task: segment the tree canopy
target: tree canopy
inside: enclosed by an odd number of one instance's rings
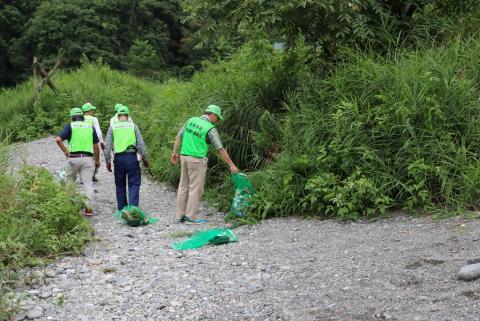
[[[131,64],[128,60],[128,54],[137,42],[147,42],[151,48],[152,61],[158,61],[157,69],[183,64],[184,57],[178,52],[182,35],[179,18],[180,8],[176,0],[99,0],[95,1],[79,0],[47,0],[45,1],[12,1],[0,7],[0,68],[1,74],[0,85],[12,85],[28,76],[33,55],[37,55],[46,63],[61,57],[67,67],[78,66],[83,55],[92,60],[100,59],[117,69],[127,69]]]

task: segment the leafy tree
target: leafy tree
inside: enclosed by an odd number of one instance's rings
[[[126,64],[129,71],[133,74],[138,76],[151,77],[155,78],[156,71],[165,68],[165,61],[163,61],[153,47],[148,41],[140,40],[135,40],[129,51],[127,55],[127,60]]]
[[[125,59],[136,38],[147,41],[161,60],[170,66],[180,66],[185,63],[187,55],[179,50],[182,37],[182,28],[179,18],[181,12],[177,0],[41,0],[34,1],[15,1],[0,8],[0,71],[4,71],[0,77],[0,86],[13,84],[29,75],[32,55],[37,54],[46,65],[62,55],[65,67],[77,67],[83,54],[91,60],[101,59],[116,69],[127,69]]]
[[[24,0],[10,1],[6,1],[0,2],[0,86],[8,85],[12,85],[22,80],[24,75],[31,65],[31,61],[24,61],[24,63],[20,65],[11,63],[18,58],[15,51],[10,49],[16,41],[23,33],[27,23],[33,14],[40,1],[38,0]]]
[[[206,50],[211,54],[223,54],[221,42],[227,38],[233,46],[238,46],[247,40],[264,39],[287,42],[288,47],[292,47],[296,38],[300,36],[316,48],[329,55],[335,54],[339,45],[362,46],[378,43],[380,48],[391,39],[397,40],[399,34],[407,34],[417,20],[411,20],[413,14],[427,7],[432,9],[436,16],[448,16],[453,12],[458,15],[475,11],[480,7],[480,0],[455,1],[451,0],[290,0],[269,1],[265,0],[221,0],[217,1],[205,0],[181,0],[183,8],[188,12],[183,21],[192,28],[191,41],[195,43],[194,49]],[[433,24],[438,23],[432,18]]]

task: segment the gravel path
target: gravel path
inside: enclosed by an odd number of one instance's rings
[[[39,279],[29,290],[23,304],[25,311],[17,319],[81,321],[104,320],[373,320],[469,320],[480,320],[480,281],[464,282],[457,280],[456,273],[468,259],[480,256],[480,221],[457,218],[443,221],[433,221],[429,218],[414,218],[400,215],[374,222],[340,223],[333,221],[286,219],[269,220],[254,226],[244,226],[234,230],[240,239],[237,243],[183,252],[175,252],[169,247],[172,241],[182,239],[187,232],[224,225],[222,214],[203,209],[211,222],[206,226],[188,226],[173,223],[175,194],[164,186],[150,181],[144,177],[141,192],[141,208],[161,220],[153,226],[130,228],[114,220],[111,215],[115,208],[113,176],[102,167],[96,185],[98,214],[90,220],[96,231],[96,239],[80,257],[66,257],[34,273]],[[51,137],[24,145],[27,163],[43,166],[53,171],[61,169],[63,155]]]

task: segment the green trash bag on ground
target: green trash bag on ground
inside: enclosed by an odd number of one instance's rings
[[[179,251],[198,248],[208,244],[216,245],[234,242],[238,242],[238,239],[231,229],[210,229],[212,230],[200,231],[191,236],[190,238],[183,241],[176,241],[171,244],[172,248]]]
[[[232,174],[231,178],[235,188],[235,192],[230,209],[230,213],[232,213],[237,217],[241,217],[245,215],[246,209],[250,204],[250,198],[255,194],[255,190],[252,184],[245,173],[236,173]]]
[[[152,224],[158,221],[160,219],[156,218],[150,217],[139,208],[135,206],[131,205],[126,205],[122,210],[118,210],[113,214],[114,218],[118,220],[123,222],[132,227],[136,227],[138,226]]]

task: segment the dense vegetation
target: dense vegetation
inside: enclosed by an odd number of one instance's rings
[[[45,169],[28,167],[23,168],[16,177],[9,176],[11,160],[5,148],[0,146],[0,275],[0,319],[6,320],[15,308],[11,295],[17,278],[15,274],[19,272],[19,268],[34,265],[61,255],[70,254],[78,254],[91,237],[91,229],[87,221],[79,214],[81,209],[83,200],[74,191],[72,187],[66,188],[53,179],[52,175]]]
[[[97,116],[106,131],[115,104],[120,102],[131,107],[133,117],[143,131],[151,155],[152,173],[157,179],[177,184],[180,169],[168,163],[176,131],[189,116],[199,114],[210,103],[221,105],[226,118],[219,128],[223,142],[237,165],[249,173],[257,189],[247,221],[278,216],[297,215],[354,219],[384,214],[393,209],[422,211],[478,209],[480,184],[480,68],[478,26],[480,19],[480,0],[344,1],[329,0],[235,1],[186,0],[90,1],[36,0],[32,1],[5,1],[0,4],[0,86],[9,86],[0,90],[0,140],[25,141],[57,132],[68,120],[68,109],[90,101],[97,107]],[[85,220],[78,215],[81,202],[72,190],[63,188],[43,169],[24,168],[16,178],[7,173],[8,154],[0,150],[0,171],[0,279],[11,271],[65,253],[75,253],[86,243],[90,232]],[[215,153],[211,153],[207,198],[214,204],[226,210],[231,199],[224,190],[231,190],[228,169]],[[64,59],[63,69],[53,76],[59,92],[44,89],[34,104],[32,83],[28,79],[33,53],[48,65],[56,59]]]
[[[0,86],[15,84],[31,75],[32,56],[36,54],[45,65],[53,65],[53,60],[63,59],[63,67],[78,67],[83,55],[94,61],[101,59],[116,69],[130,70],[134,73],[142,72],[142,76],[156,79],[164,77],[168,71],[174,71],[184,64],[186,58],[181,48],[182,28],[179,21],[180,9],[177,0],[141,0],[137,1],[117,0],[88,1],[84,0],[33,0],[11,1],[0,2]]]
[[[227,0],[212,4],[208,1],[182,1],[190,31],[187,43],[209,54],[216,62],[204,62],[202,69],[188,81],[171,79],[162,84],[147,82],[111,70],[119,66],[111,60],[91,64],[84,56],[81,69],[61,73],[55,77],[60,93],[45,91],[33,106],[30,101],[31,87],[28,82],[0,94],[1,131],[15,140],[26,140],[57,131],[67,119],[66,109],[91,100],[98,108],[98,115],[105,128],[115,103],[122,102],[133,108],[134,117],[143,129],[153,155],[152,170],[157,178],[175,183],[178,179],[178,168],[171,167],[168,162],[172,142],[178,128],[186,118],[213,102],[224,107],[226,120],[221,127],[222,137],[234,160],[241,168],[252,172],[259,190],[252,212],[255,217],[301,214],[354,219],[366,215],[375,215],[397,207],[426,210],[434,208],[476,208],[478,134],[476,122],[478,89],[478,37],[472,36],[480,18],[478,1],[435,1],[312,1],[246,2],[240,7]],[[213,156],[209,180],[211,188],[224,188],[228,178],[225,166]],[[68,10],[58,1],[40,1],[25,28],[32,28],[45,10]],[[151,40],[135,40],[129,52],[136,57],[145,52],[147,61],[158,61],[141,48],[152,44]],[[172,2],[146,0],[135,3],[151,14],[168,3],[177,8]],[[113,14],[103,7],[111,2],[103,1],[88,7],[97,14]],[[274,49],[272,41],[285,42],[286,49]],[[215,202],[222,206],[229,204],[226,198]],[[70,5],[81,6],[86,4],[79,0]],[[119,4],[114,10],[125,11]],[[145,65],[152,72],[159,69]],[[45,40],[52,47],[54,40]],[[142,74],[142,67],[133,73]]]

